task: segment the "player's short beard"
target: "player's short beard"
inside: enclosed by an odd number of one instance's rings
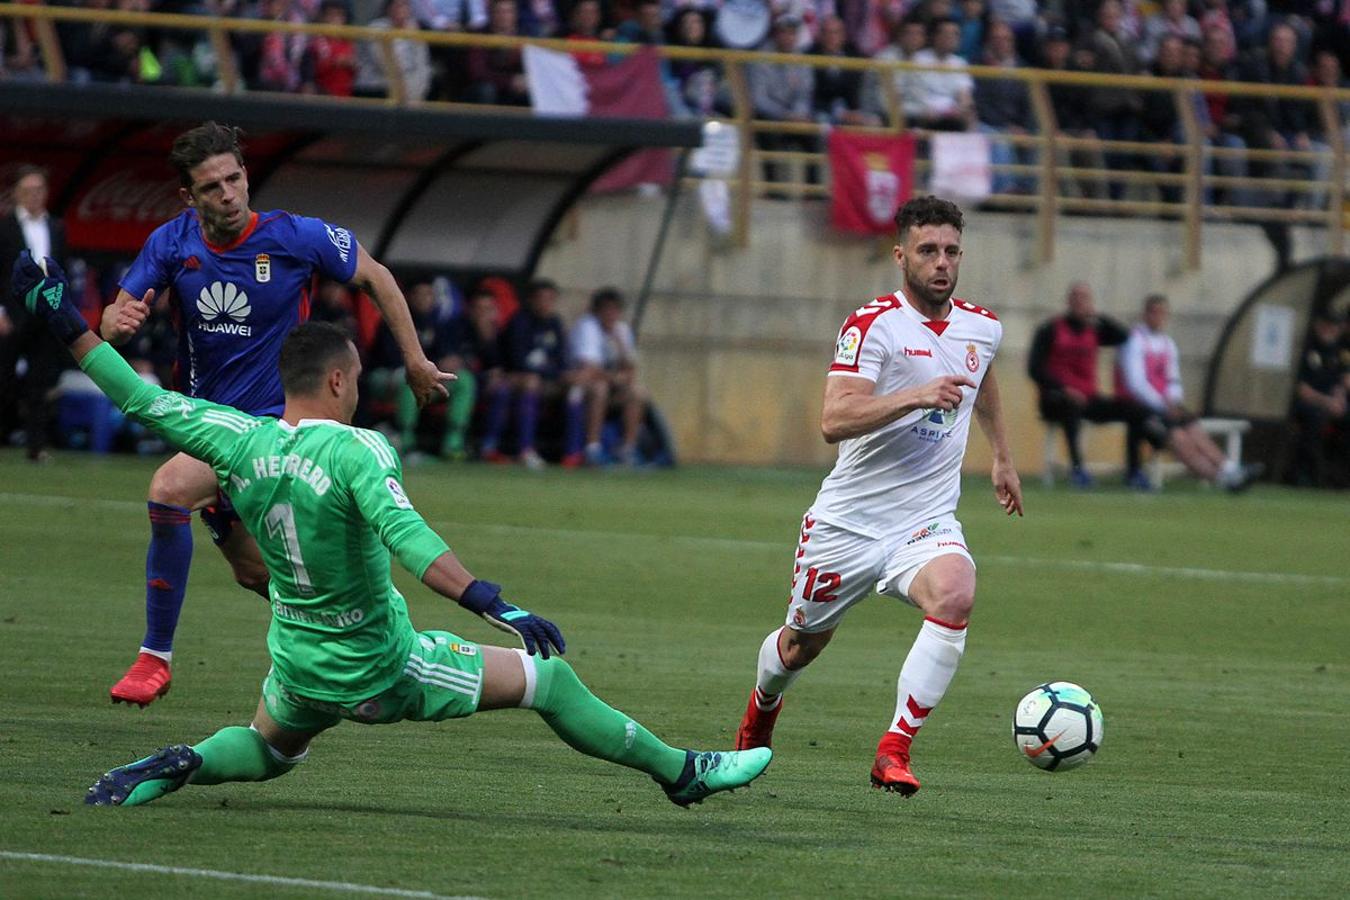
[[[935,310],[945,304],[953,294],[956,286],[956,279],[954,275],[949,276],[951,283],[949,287],[940,293],[934,293],[924,286],[913,281],[907,268],[903,271],[906,296],[918,301]]]

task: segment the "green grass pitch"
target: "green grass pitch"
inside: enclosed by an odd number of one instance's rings
[[[1004,521],[984,479],[968,479],[960,515],[980,567],[978,600],[963,667],[914,747],[923,790],[910,802],[868,788],[872,750],[893,709],[895,679],[920,617],[895,601],[873,597],[852,613],[830,648],[788,695],[770,770],[753,788],[680,811],[644,776],[572,753],[531,712],[502,712],[438,725],[342,726],[315,741],[308,764],[274,783],[189,788],[147,808],[86,809],[82,793],[102,771],[169,742],[196,742],[222,725],[249,720],[265,670],[266,605],[235,586],[200,525],[171,694],[146,710],[109,705],[106,690],[130,660],[141,635],[145,489],[154,461],[63,455],[56,466],[31,468],[13,450],[0,455],[0,658],[4,659],[0,753],[0,897],[339,896],[334,888],[27,859],[24,853],[476,897],[1089,896],[1336,896],[1350,879],[1350,507],[1345,497],[1262,488],[1237,498],[1174,482],[1163,495],[1028,490],[1026,519]],[[562,625],[573,665],[597,693],[678,745],[729,747],[749,690],[760,639],[781,621],[798,524],[822,472],[695,468],[653,473],[545,473],[428,465],[407,476],[413,501],[476,573],[504,583],[508,597]],[[1044,774],[1017,757],[1010,736],[1011,708],[1024,691],[1048,679],[1076,680],[1094,693],[1105,713],[1105,742],[1097,760],[1069,774]],[[497,633],[399,573],[416,624],[495,642]]]

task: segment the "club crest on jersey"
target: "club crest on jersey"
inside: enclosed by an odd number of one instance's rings
[[[856,326],[850,326],[839,337],[836,348],[835,363],[840,365],[851,366],[857,366],[858,354],[862,338],[862,331]]]
[[[255,258],[255,280],[259,283],[266,283],[270,281],[271,275],[271,266],[270,255],[266,253],[258,253]]]
[[[975,344],[967,343],[967,354],[965,358],[966,368],[973,373],[979,370],[979,358]]]

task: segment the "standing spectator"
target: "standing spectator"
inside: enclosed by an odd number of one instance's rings
[[[1067,312],[1042,324],[1034,335],[1028,359],[1028,371],[1039,390],[1039,410],[1042,420],[1062,427],[1071,465],[1070,481],[1076,488],[1092,487],[1093,479],[1084,466],[1079,438],[1082,421],[1100,422],[1121,421],[1129,426],[1126,444],[1127,458],[1127,481],[1132,487],[1147,489],[1152,487],[1140,467],[1139,444],[1143,438],[1142,428],[1148,412],[1138,404],[1126,399],[1104,395],[1098,388],[1098,358],[1101,347],[1122,345],[1128,337],[1128,331],[1119,322],[1096,314],[1092,288],[1084,282],[1075,282],[1067,292]]]
[[[748,77],[755,117],[778,122],[806,123],[811,121],[812,101],[814,89],[814,70],[810,65],[801,64],[753,63],[748,68]],[[761,149],[770,151],[797,150],[813,153],[819,149],[816,135],[765,132],[758,135]],[[769,50],[780,53],[795,53],[800,20],[795,15],[781,14],[774,19]],[[779,180],[779,166],[766,162],[766,180]]]
[[[357,63],[356,44],[349,39],[316,35],[309,43],[305,57],[305,92],[341,97],[352,96]],[[325,25],[340,26],[349,24],[349,12],[346,0],[323,0],[320,10],[320,22]]]
[[[1172,91],[1142,91],[1141,139],[1167,147],[1186,144],[1187,138],[1177,108],[1175,96]],[[1160,78],[1181,78],[1187,75],[1184,69],[1183,41],[1178,35],[1167,33],[1158,41],[1155,61],[1149,73]],[[1153,170],[1161,173],[1180,174],[1184,169],[1184,156],[1179,149],[1163,155],[1149,155],[1146,162]],[[1160,184],[1159,191],[1164,202],[1175,203],[1180,201],[1181,191],[1176,184]],[[1197,118],[1203,123],[1201,118],[1207,108],[1201,99],[1196,105]]]
[[[1211,92],[1203,95],[1207,113],[1205,126],[1207,143],[1211,146],[1244,151],[1248,145],[1244,134],[1243,117],[1238,113],[1241,99],[1223,93]],[[1200,62],[1198,77],[1203,81],[1228,81],[1237,79],[1237,70],[1233,62],[1234,50],[1230,31],[1216,25],[1203,27]],[[1226,155],[1216,158],[1215,168],[1222,174],[1245,177],[1250,173],[1245,155]],[[1251,204],[1251,192],[1246,189],[1226,189],[1221,193],[1230,204],[1243,205]]]
[[[496,294],[489,288],[480,286],[469,295],[465,312],[451,320],[441,369],[456,373],[459,378],[449,386],[451,392],[447,414],[447,426],[441,455],[453,462],[466,458],[467,435],[478,397],[482,395],[493,396],[504,378]]]
[[[1038,40],[1039,18],[1040,11],[1037,0],[989,0],[988,8],[989,18],[1007,23],[1013,29],[1019,55],[1026,59],[1034,58],[1035,51]]]
[[[1096,26],[1088,41],[1093,54],[1095,71],[1115,75],[1134,75],[1140,70],[1136,44],[1123,28],[1123,11],[1119,0],[1103,0],[1097,11]],[[1143,105],[1138,91],[1116,87],[1097,87],[1089,92],[1090,123],[1099,138],[1109,141],[1136,141],[1139,137],[1138,115]],[[1109,168],[1116,170],[1132,168],[1133,154],[1119,151],[1106,151],[1106,161]],[[1110,185],[1111,199],[1120,199],[1124,193],[1124,183],[1113,180]]]
[[[1316,53],[1312,70],[1312,84],[1321,87],[1340,89],[1346,89],[1350,84],[1344,77],[1340,60],[1336,54],[1330,51],[1323,50]],[[1337,104],[1338,116],[1342,126],[1342,140],[1350,140],[1350,100],[1340,100]],[[1332,143],[1331,136],[1325,133],[1325,127],[1319,116],[1315,121],[1313,144],[1315,148],[1329,150]]]
[[[565,335],[562,321],[556,310],[559,290],[553,282],[541,279],[529,284],[524,305],[508,322],[503,335],[503,352],[507,375],[498,388],[489,393],[488,420],[480,456],[491,462],[507,462],[511,459],[498,449],[505,429],[513,396],[516,400],[517,417],[518,459],[527,469],[540,470],[547,465],[536,449],[537,428],[541,405],[546,396],[560,393],[565,384]],[[579,430],[581,410],[579,398],[568,397],[565,428],[569,437]]]
[[[1104,156],[1097,142],[1098,136],[1088,119],[1086,98],[1088,89],[1072,84],[1053,83],[1047,86],[1057,126],[1057,136],[1074,138],[1093,142],[1091,146],[1057,150],[1057,165],[1100,170],[1105,168]],[[1042,50],[1042,67],[1052,71],[1070,72],[1083,70],[1080,61],[1075,59],[1067,31],[1062,26],[1054,25],[1047,30]],[[1083,196],[1098,200],[1104,192],[1104,187],[1099,180],[1085,179],[1066,179],[1061,185],[1066,192],[1075,191]],[[1084,51],[1079,55],[1091,58],[1090,51]]]
[[[423,28],[435,31],[476,31],[481,30],[488,25],[490,14],[486,0],[414,0],[413,14]]]
[[[530,106],[530,98],[521,49],[517,47],[473,47],[468,50],[466,63],[469,82],[466,99],[470,102],[516,106]],[[520,34],[518,22],[518,9],[516,0],[492,0],[489,12],[488,33],[501,36],[516,36]]]
[[[1350,455],[1350,418],[1347,394],[1350,387],[1350,351],[1344,341],[1345,315],[1326,306],[1314,313],[1309,343],[1300,365],[1292,410],[1297,429],[1292,478],[1295,484],[1306,486],[1325,486],[1330,480],[1343,487]],[[1338,472],[1331,471],[1333,463]]]
[[[1202,34],[1199,23],[1196,19],[1188,14],[1186,0],[1163,0],[1160,10],[1147,18],[1145,22],[1143,35],[1139,48],[1139,53],[1142,61],[1149,65],[1156,60],[1161,42],[1166,36],[1172,36],[1184,41],[1201,41]]]
[[[1283,151],[1313,152],[1312,130],[1317,119],[1317,110],[1310,101],[1277,97],[1243,97],[1240,107],[1250,146]],[[1271,26],[1265,51],[1254,54],[1239,70],[1240,80],[1275,85],[1306,85],[1310,79],[1307,68],[1298,58],[1298,37],[1294,28],[1285,21]],[[1277,163],[1263,168],[1266,174],[1278,178],[1304,177],[1325,182],[1329,171],[1329,160],[1323,157],[1313,162]],[[1271,191],[1270,205],[1285,206],[1289,197],[1284,191]],[[1305,203],[1317,197],[1301,191],[1296,197]]]
[[[937,19],[930,28],[931,48],[920,50],[914,55],[913,62],[922,65],[939,67],[948,71],[932,71],[919,73],[918,86],[920,98],[920,112],[914,125],[932,130],[967,131],[974,124],[973,80],[967,71],[968,62],[955,53],[960,41],[960,27],[954,19]]]
[[[307,44],[306,35],[272,31],[262,37],[258,75],[256,87],[262,90],[278,92],[298,92],[302,84],[302,64]],[[301,8],[289,0],[263,0],[259,5],[259,18],[275,22],[301,23],[305,21]]]
[[[581,390],[585,394],[586,424],[584,458],[588,465],[600,465],[605,459],[601,440],[604,423],[611,410],[618,409],[622,417],[622,442],[616,454],[621,465],[637,464],[637,440],[648,397],[637,381],[637,356],[634,335],[629,324],[624,318],[624,299],[616,288],[603,288],[593,293],[589,312],[574,324],[569,335],[569,354],[573,367],[574,390]]]
[[[45,170],[26,164],[18,169],[13,186],[14,210],[0,221],[0,297],[6,301],[0,308],[0,402],[12,397],[22,404],[28,460],[45,463],[50,457],[46,450],[50,412],[47,393],[55,384],[66,359],[63,348],[40,322],[24,309],[24,298],[10,296],[11,270],[20,251],[27,248],[36,260],[48,256],[63,264],[66,258],[65,225],[47,211],[49,185]],[[19,357],[27,358],[27,367],[20,390],[16,390]]]
[[[612,38],[612,30],[603,28],[603,15],[600,0],[576,0],[568,18],[568,31],[566,38],[573,41],[603,41]],[[604,52],[588,51],[572,53],[581,69],[591,69],[602,68],[608,63]]]
[[[961,38],[957,51],[960,56],[968,60],[979,59],[983,54],[988,27],[991,22],[1004,20],[990,17],[984,0],[962,0],[956,16],[961,28]]]
[[[18,19],[0,20],[0,79],[29,80],[37,80],[43,78],[43,74],[37,43],[30,31],[28,22]],[[8,285],[3,290],[8,291]]]
[[[1034,154],[1016,147],[1001,136],[1008,135],[1026,136],[1034,130],[1034,116],[1026,83],[1019,80],[986,78],[975,84],[974,101],[979,130],[989,136],[991,162],[996,167],[1019,163],[1034,164]],[[1005,69],[1023,68],[1025,64],[1017,54],[1013,28],[1000,21],[994,21],[990,25],[981,63],[987,66]],[[998,193],[1014,192],[1030,193],[1029,179],[994,168],[993,177],[993,192]]]
[[[675,59],[670,61],[670,71],[679,103],[671,106],[672,114],[691,114],[697,117],[709,116],[715,110],[729,108],[722,96],[720,64],[713,60]],[[716,46],[709,33],[703,13],[693,8],[681,10],[673,21],[670,42],[671,46],[700,47],[710,48]]]
[[[406,382],[403,352],[387,322],[381,322],[368,356],[366,379],[370,387],[369,398],[375,401],[392,402],[395,406],[395,419],[405,459],[416,459],[419,426],[423,415],[434,407],[419,408],[418,399]],[[446,329],[440,326],[435,290],[429,282],[420,282],[412,285],[407,294],[409,311],[422,353],[443,371],[452,371],[443,365],[447,340]]]
[[[522,0],[519,17],[523,34],[533,37],[554,37],[561,29],[561,17],[555,0]]]
[[[913,62],[916,55],[928,45],[928,30],[924,23],[912,15],[900,21],[893,30],[893,42],[876,54],[874,58],[879,61]],[[896,70],[893,75],[882,76],[891,78],[900,107],[908,125],[921,116],[923,111],[920,81],[922,73]],[[883,91],[875,73],[869,71],[868,97],[869,109],[889,120],[890,115]]]
[[[845,125],[876,125],[876,118],[862,109],[863,73],[862,69],[849,69],[837,67],[822,67],[814,69],[812,106],[817,121]],[[847,58],[857,57],[857,51],[849,44],[843,19],[837,16],[829,16],[821,24],[819,41],[811,50],[813,55]]]
[[[1184,406],[1178,347],[1167,331],[1169,312],[1167,299],[1159,293],[1146,297],[1142,321],[1133,328],[1119,352],[1116,370],[1118,395],[1145,408],[1149,413],[1138,433],[1157,449],[1167,447],[1194,476],[1234,491],[1245,489],[1264,471],[1264,466],[1243,467],[1238,461],[1230,461],[1199,423],[1198,418]],[[1140,476],[1132,476],[1132,485]]]
[[[420,40],[398,39],[393,41],[393,55],[400,71],[408,100],[414,104],[427,98],[433,74],[428,46]],[[357,72],[354,85],[354,95],[365,97],[385,97],[389,90],[389,82],[384,70],[380,46],[375,41],[365,41],[359,47]],[[412,14],[410,0],[387,0],[383,16],[370,22],[370,28],[419,30],[419,26]]]

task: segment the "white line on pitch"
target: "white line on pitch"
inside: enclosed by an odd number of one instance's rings
[[[981,561],[1046,569],[1105,572],[1146,576],[1159,576],[1256,583],[1339,586],[1350,583],[1350,577],[1301,573],[1265,572],[1162,566],[1120,561],[1079,560],[1002,555],[977,555],[977,562]],[[437,520],[429,523],[440,528],[506,534],[525,534],[549,537],[575,538],[579,537],[606,540],[636,539],[698,544],[708,546],[745,549],[750,548],[786,553],[791,551],[791,536],[784,541],[693,535],[671,535],[487,523],[475,523],[450,520]],[[10,501],[36,505],[77,507],[90,505],[141,510],[144,504],[103,498],[86,499],[0,492],[0,502]]]
[[[449,897],[424,891],[341,882],[229,872],[214,870],[55,855],[0,850],[0,858],[28,862],[36,862],[118,869],[119,870],[183,876],[299,888],[318,889],[335,892],[436,900],[482,900],[482,898],[464,897]]]

